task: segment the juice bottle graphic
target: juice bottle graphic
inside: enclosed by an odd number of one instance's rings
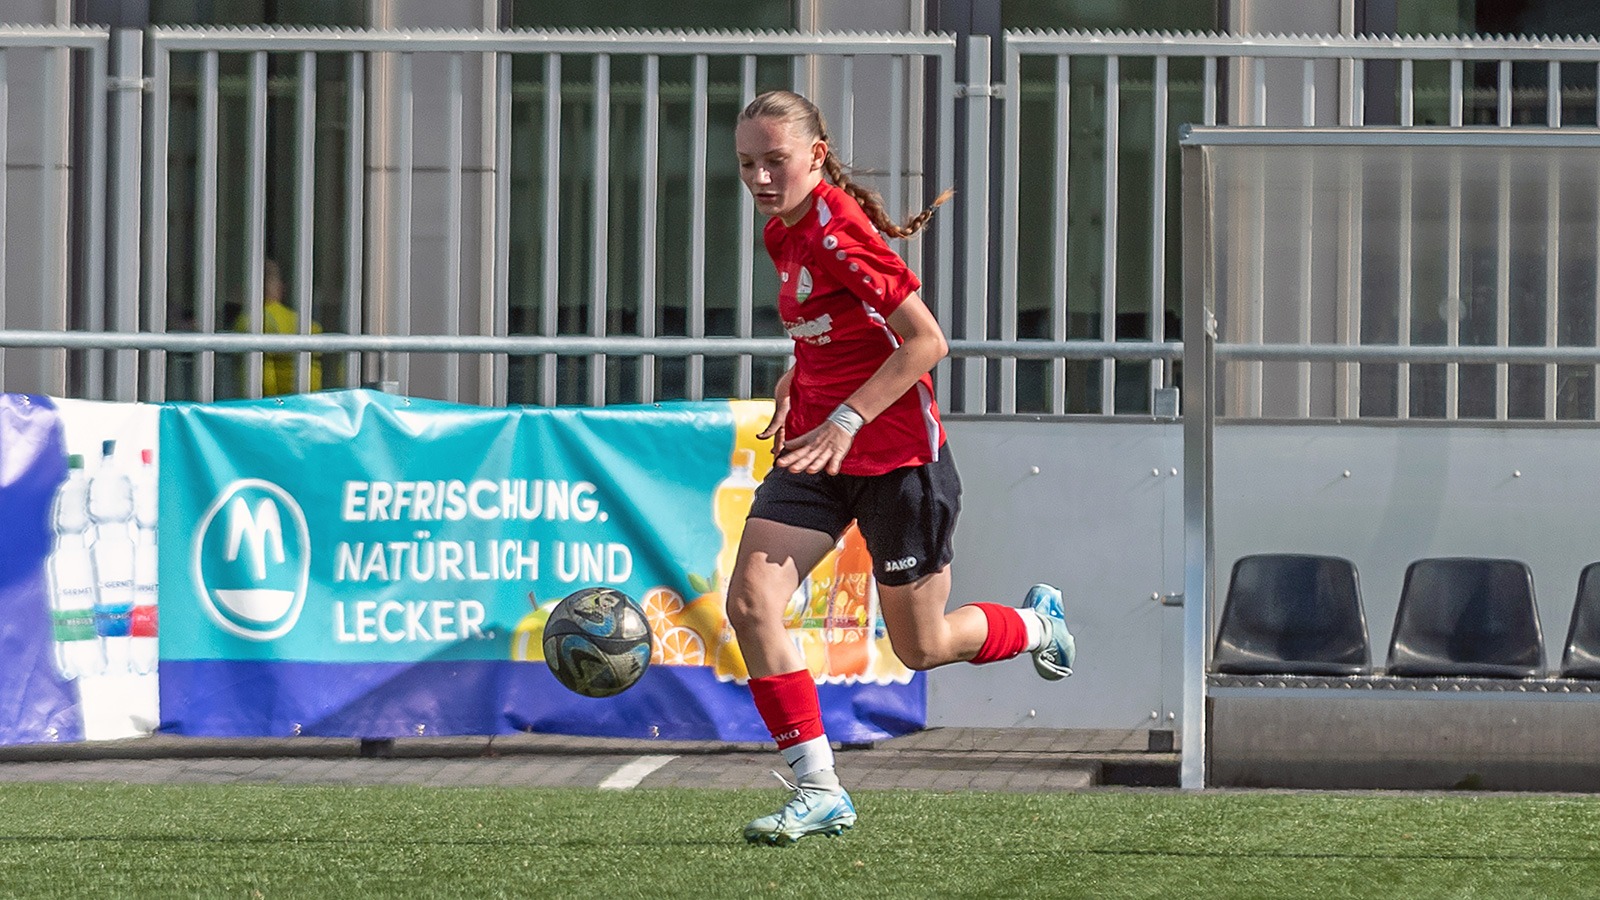
[[[872,621],[872,562],[864,540],[853,524],[842,538],[835,568],[833,589],[829,598],[825,628],[828,674],[833,677],[863,678],[869,674],[869,649]]]
[[[745,448],[738,448],[732,453],[730,473],[715,489],[713,500],[713,519],[722,536],[722,544],[717,557],[716,590],[725,597],[729,578],[735,563],[745,520],[748,514],[758,482],[754,479],[755,451]]]

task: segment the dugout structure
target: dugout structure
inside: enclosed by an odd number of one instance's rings
[[[1600,390],[1600,132],[1582,128],[1192,128],[1183,130],[1185,549],[1183,786],[1577,788],[1595,783],[1592,749],[1600,735],[1600,683],[1571,662],[1584,636],[1580,576],[1600,555],[1600,493],[1591,474],[1600,460],[1600,438],[1591,425]],[[1347,560],[1358,576],[1371,664],[1344,675],[1306,669],[1293,659],[1218,667],[1214,655],[1235,562],[1260,555]]]

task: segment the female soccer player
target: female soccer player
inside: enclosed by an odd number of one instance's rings
[[[830,150],[824,117],[808,99],[785,90],[761,94],[741,112],[736,125],[736,148],[743,182],[768,220],[763,237],[780,277],[779,313],[795,344],[794,364],[776,383],[776,414],[760,437],[774,441],[775,466],[755,494],[728,589],[728,613],[747,663],[755,705],[794,775],[793,797],[781,810],[748,823],[743,834],[749,842],[789,843],[810,834],[838,834],[858,817],[834,770],[833,754],[822,724],[817,690],[799,650],[786,635],[782,612],[800,582],[833,546],[852,520],[856,520],[871,556],[887,633],[898,658],[918,671],[960,661],[982,664],[1031,652],[1038,674],[1052,681],[1070,675],[1076,651],[1057,588],[1034,585],[1019,608],[978,602],[945,612],[951,586],[952,537],[962,491],[933,397],[930,370],[949,351],[941,327],[917,293],[921,283],[883,238],[915,235],[949,194],[900,226],[888,218],[876,193],[854,183]]]

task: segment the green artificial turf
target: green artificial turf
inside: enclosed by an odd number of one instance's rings
[[[0,895],[23,897],[819,897],[1166,897],[1170,898],[1391,897],[1575,897],[1600,895],[1600,800],[1580,796],[1207,793],[1112,791],[1026,795],[955,792],[861,792],[859,827],[838,838],[810,838],[788,849],[748,845],[739,836],[740,825],[783,801],[782,791],[741,791],[194,785],[13,784],[0,786]]]

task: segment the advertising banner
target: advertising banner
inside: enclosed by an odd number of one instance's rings
[[[63,400],[20,394],[0,394],[0,597],[4,611],[0,639],[0,744],[127,738],[147,734],[157,726],[158,590],[155,447],[158,409],[149,405]]]
[[[747,675],[726,617],[723,589],[753,491],[772,458],[754,437],[771,416],[771,402],[680,403],[604,408],[479,408],[359,390],[207,405],[173,404],[162,410],[162,582],[160,706],[163,731],[211,735],[334,735],[381,737],[533,731],[635,737],[768,740],[744,683]],[[852,530],[792,597],[785,621],[819,683],[827,729],[837,741],[872,740],[916,729],[925,722],[925,682],[896,661],[885,640],[864,548]],[[542,625],[556,601],[589,585],[615,587],[641,602],[652,628],[656,655],[640,683],[616,696],[597,700],[563,689],[542,661]]]

